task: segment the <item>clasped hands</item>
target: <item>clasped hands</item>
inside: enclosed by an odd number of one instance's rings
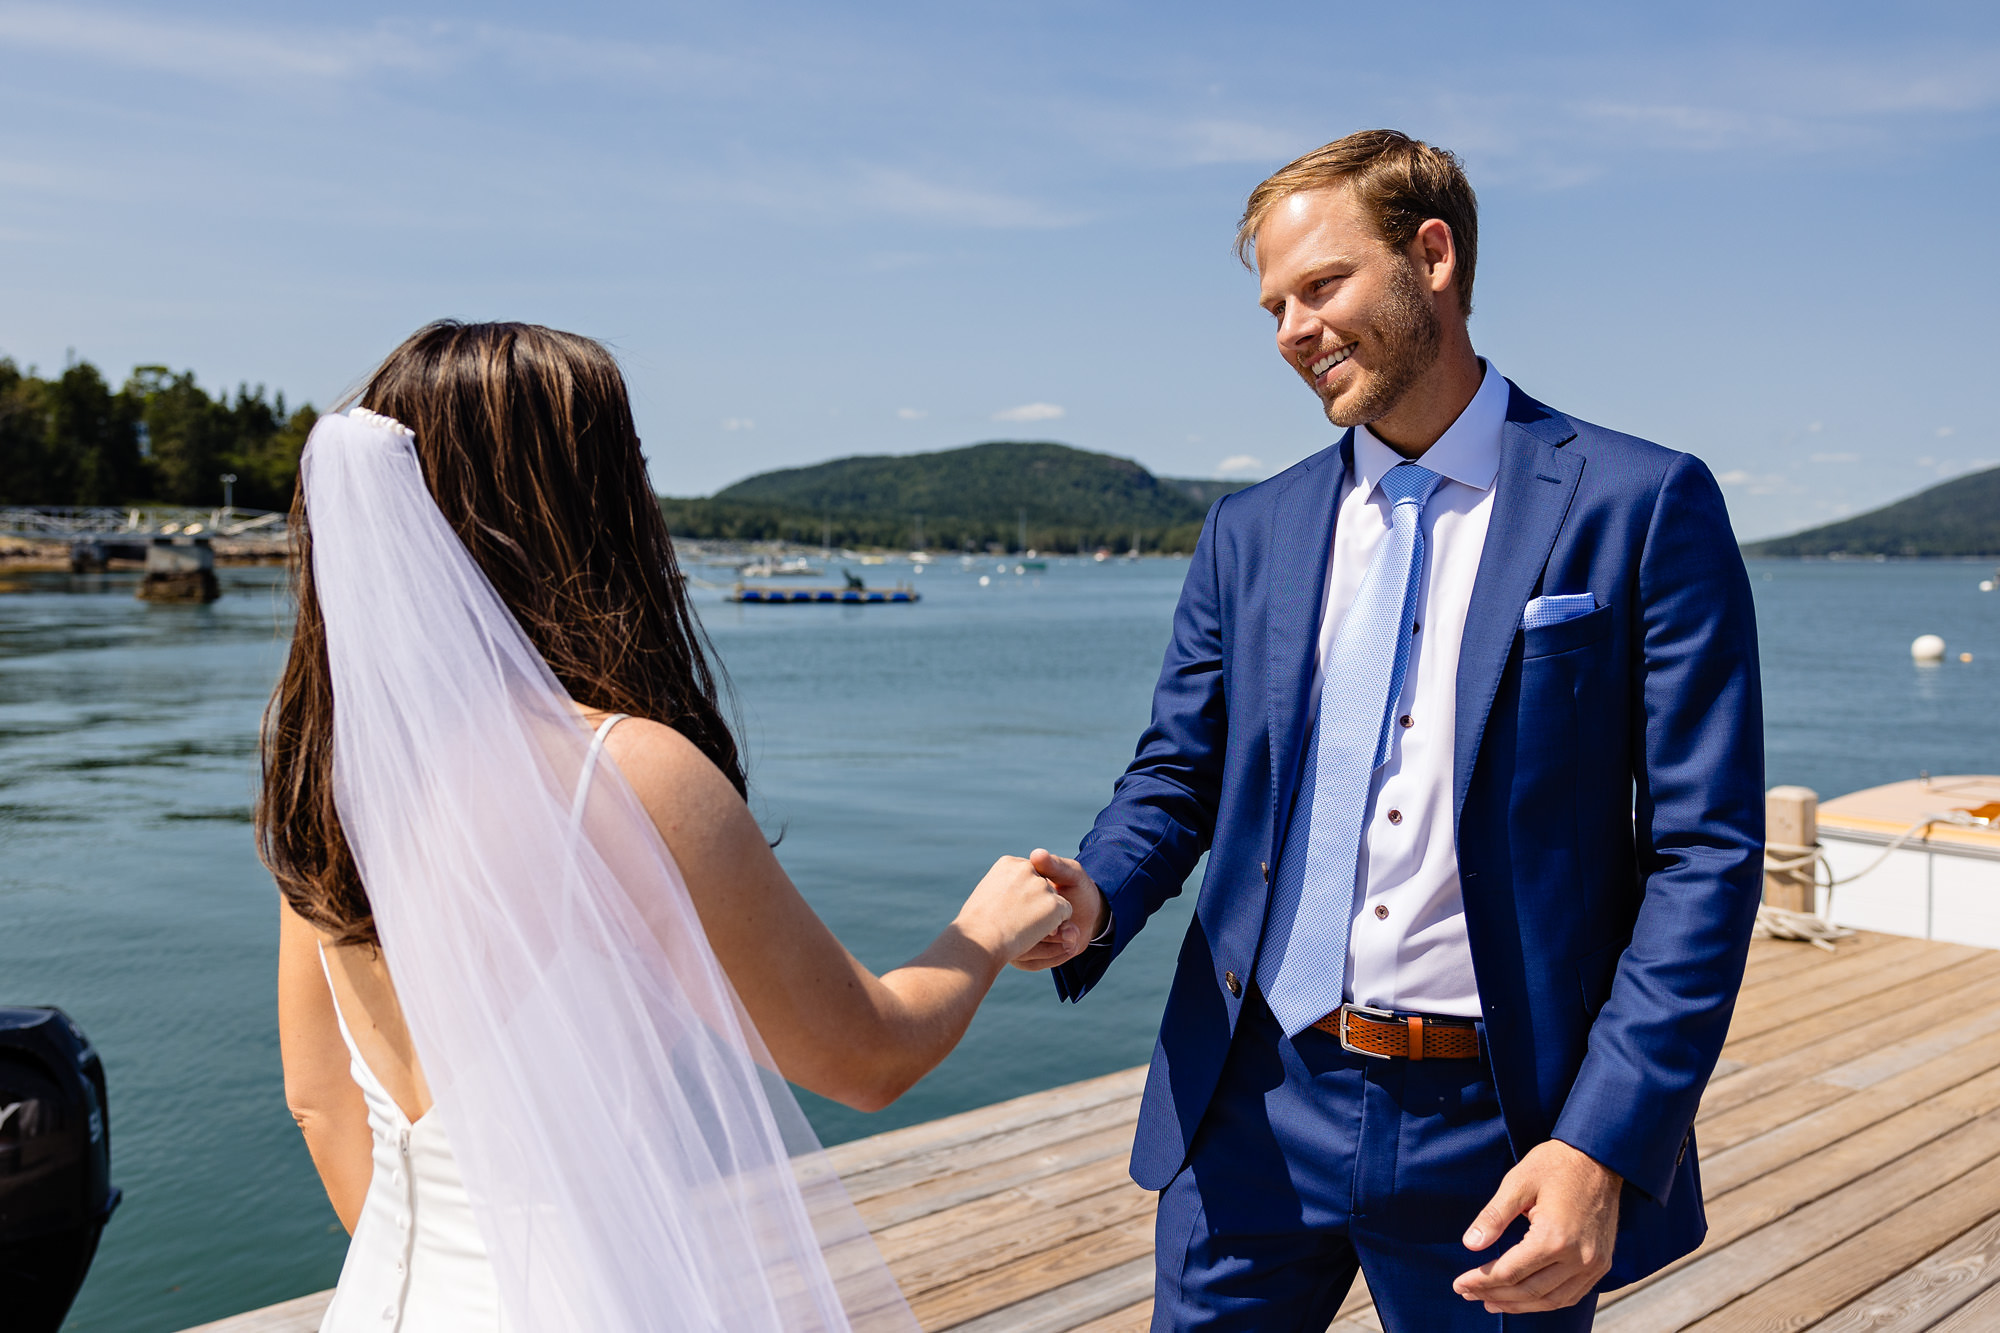
[[[1584,1298],[1609,1269],[1616,1236],[1622,1178],[1580,1150],[1556,1139],[1536,1145],[1511,1169],[1463,1236],[1465,1247],[1474,1253],[1494,1246],[1516,1218],[1526,1216],[1530,1229],[1519,1243],[1454,1279],[1453,1287],[1465,1300],[1481,1302],[1489,1313],[1525,1313],[1565,1308]],[[1054,886],[1071,907],[1070,918],[1013,961],[1016,968],[1034,972],[1058,966],[1079,955],[1101,929],[1107,907],[1103,893],[1079,863],[1038,848],[1027,858],[1032,869]]]

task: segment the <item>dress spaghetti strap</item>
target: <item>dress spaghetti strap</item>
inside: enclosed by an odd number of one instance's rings
[[[613,728],[630,715],[612,714],[597,727],[584,759],[573,803],[569,827],[569,841],[573,846],[578,835],[592,782],[606,739]]]

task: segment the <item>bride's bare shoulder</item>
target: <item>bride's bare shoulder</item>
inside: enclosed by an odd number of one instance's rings
[[[605,740],[607,753],[671,842],[675,833],[707,838],[755,830],[755,823],[732,783],[696,745],[672,727],[635,716],[618,724]]]

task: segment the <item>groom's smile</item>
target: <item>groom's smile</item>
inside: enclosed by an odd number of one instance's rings
[[[1358,341],[1338,348],[1324,356],[1315,358],[1308,367],[1310,381],[1318,388],[1324,389],[1331,383],[1330,372],[1348,361],[1359,346]]]

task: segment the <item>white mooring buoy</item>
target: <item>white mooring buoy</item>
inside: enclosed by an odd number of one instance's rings
[[[1910,651],[1913,659],[1920,663],[1937,663],[1943,661],[1946,651],[1945,640],[1934,634],[1924,634],[1913,640]]]

